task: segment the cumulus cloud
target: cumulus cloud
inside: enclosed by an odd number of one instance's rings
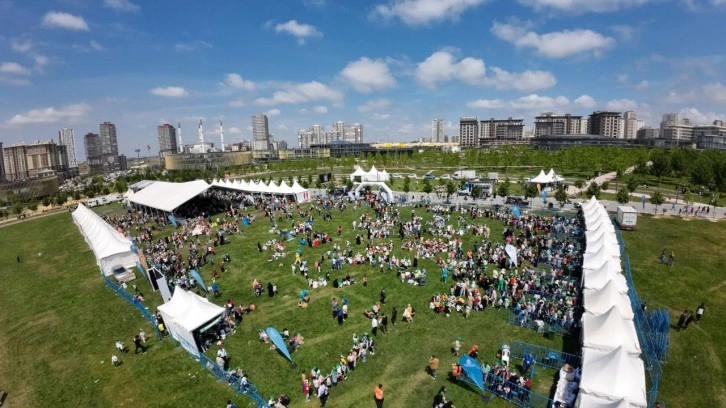
[[[390,107],[391,103],[388,99],[382,98],[368,101],[362,105],[358,106],[358,111],[364,113],[368,112],[384,110]]]
[[[241,99],[236,99],[238,100],[235,100],[228,102],[228,106],[237,108],[246,106],[246,105],[245,101]]]
[[[533,91],[550,88],[556,84],[556,78],[548,71],[532,71],[528,70],[520,73],[512,72],[496,67],[490,68],[492,74],[488,75],[484,60],[468,57],[458,61],[451,51],[443,50],[434,53],[425,60],[417,65],[415,76],[418,83],[426,87],[433,88],[440,83],[455,80],[459,80],[470,85],[489,86],[498,89],[512,89],[522,91]]]
[[[14,62],[4,62],[0,64],[0,73],[20,75],[28,75],[32,72],[27,68],[18,63]]]
[[[585,53],[591,53],[598,56],[604,49],[611,47],[615,43],[614,39],[593,31],[584,29],[568,30],[539,34],[533,31],[528,31],[519,25],[494,22],[490,30],[497,37],[513,44],[518,48],[534,48],[538,54],[550,58],[562,58]]]
[[[555,111],[562,111],[574,108],[580,108],[587,109],[595,107],[597,103],[593,98],[588,95],[581,95],[573,101],[564,96],[558,96],[554,97],[531,94],[513,100],[493,99],[479,99],[467,103],[466,106],[475,109],[504,109],[520,111],[531,111],[536,112]]]
[[[59,28],[78,31],[89,31],[90,29],[83,17],[74,15],[69,13],[52,11],[45,14],[43,18],[42,25],[49,28]]]
[[[242,132],[242,130],[238,127],[233,127],[235,126],[231,127],[227,130],[228,134],[235,135],[241,134]]]
[[[638,102],[634,100],[630,99],[617,99],[606,102],[605,106],[607,110],[612,111],[624,111],[635,110],[640,106]]]
[[[269,117],[272,117],[277,116],[281,114],[281,111],[278,109],[274,108],[265,112],[265,115]]]
[[[29,51],[32,49],[33,45],[31,40],[23,39],[13,39],[11,42],[11,47],[13,51],[24,53]]]
[[[580,96],[574,100],[574,103],[575,107],[588,108],[594,108],[597,104],[597,103],[594,98],[588,95],[582,95]]]
[[[385,4],[376,5],[370,15],[370,18],[375,20],[380,18],[387,20],[399,19],[408,25],[414,26],[419,25],[423,25],[446,20],[457,20],[465,11],[478,6],[486,2],[488,0],[390,0]]]
[[[40,108],[31,110],[24,113],[16,114],[4,123],[9,126],[14,126],[35,124],[63,122],[75,122],[85,117],[91,111],[91,107],[84,103],[68,105],[57,108],[53,107]]]
[[[135,12],[140,10],[140,6],[134,3],[129,0],[104,0],[104,6],[113,9],[117,11],[128,12]]]
[[[639,91],[644,91],[648,90],[650,85],[649,81],[645,80],[641,80],[638,84],[635,85],[635,89]]]
[[[671,103],[684,103],[698,101],[707,102],[717,104],[726,104],[726,86],[717,81],[716,83],[705,84],[684,92],[671,91],[662,99],[666,102]]]
[[[640,6],[657,0],[519,0],[519,3],[533,8],[537,10],[561,11],[579,14],[590,12],[608,12]]]
[[[308,24],[300,23],[296,20],[291,20],[284,23],[279,23],[274,26],[275,33],[285,33],[293,36],[297,39],[299,44],[304,44],[309,38],[321,37],[324,35],[315,26]]]
[[[150,90],[149,92],[154,95],[163,97],[174,98],[178,98],[187,97],[189,94],[187,90],[182,87],[174,86],[168,86],[166,87],[156,87]]]
[[[255,88],[255,84],[252,81],[246,80],[238,74],[234,73],[228,73],[225,77],[225,84],[229,87],[237,89],[248,90],[252,90]]]
[[[713,123],[713,121],[718,120],[726,121],[726,115],[722,114],[718,114],[713,112],[700,112],[698,109],[691,107],[687,108],[679,110],[679,116],[683,118],[689,118],[694,125],[709,125]]]
[[[386,62],[382,60],[373,60],[366,57],[363,57],[358,60],[348,63],[346,67],[340,72],[339,77],[346,81],[357,91],[363,93],[368,93],[388,89],[396,86],[396,82]]]
[[[315,81],[304,83],[285,85],[282,90],[275,92],[271,97],[265,98],[259,98],[255,100],[255,104],[262,106],[269,106],[281,104],[296,104],[319,100],[328,100],[337,105],[341,104],[343,100],[343,93],[319,82]]]
[[[314,106],[312,109],[313,112],[316,113],[320,114],[324,114],[328,113],[328,108],[325,106],[320,105],[318,106]]]

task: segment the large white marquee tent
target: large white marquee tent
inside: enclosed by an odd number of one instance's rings
[[[147,207],[170,213],[182,205],[210,188],[210,185],[203,180],[189,181],[191,182],[179,183],[165,182],[159,181],[152,184],[142,190],[128,196],[127,201],[136,205]]]
[[[107,276],[111,275],[113,266],[117,265],[121,265],[128,268],[135,267],[139,257],[131,250],[132,242],[113,227],[106,222],[97,214],[80,203],[74,212],[73,210],[72,217],[74,222],[78,227],[85,240],[93,252],[99,267],[103,273]]]
[[[194,331],[203,330],[219,322],[224,317],[225,309],[192,292],[188,292],[176,286],[172,299],[166,303],[158,307],[166,327],[172,337],[178,341],[190,353],[198,357],[200,353],[199,347],[194,337]]]
[[[267,195],[289,197],[293,198],[297,202],[305,202],[310,200],[310,194],[308,190],[303,187],[295,180],[291,187],[284,181],[278,186],[274,181],[270,181],[268,185],[261,181],[229,180],[220,180],[214,179],[211,185],[213,187],[222,188],[252,194]]]
[[[361,182],[385,182],[390,181],[390,174],[386,170],[378,171],[374,165],[368,172],[364,171],[361,167],[356,166],[355,171],[350,174],[350,180],[354,182],[356,177],[360,177]]]

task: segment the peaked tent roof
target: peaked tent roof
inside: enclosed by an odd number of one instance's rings
[[[617,309],[623,319],[632,320],[634,317],[629,297],[625,294],[621,293],[615,282],[611,280],[605,286],[598,290],[586,289],[583,294],[583,305],[587,313],[598,315],[606,313],[613,307]]]
[[[615,401],[627,399],[631,407],[647,407],[644,366],[642,360],[631,356],[621,347],[620,347],[610,352],[605,352],[594,349],[586,348],[583,351],[582,369],[583,373],[579,389],[586,394]]]
[[[102,260],[116,255],[121,255],[123,256],[112,258],[125,263],[134,264],[137,259],[136,255],[131,250],[132,242],[94,212],[86,207],[82,204],[78,204],[76,210],[72,212],[72,217],[96,257],[98,265],[102,267],[106,273]],[[130,266],[126,264],[122,266]]]
[[[178,287],[177,286],[170,301],[158,307],[158,309],[173,317],[176,323],[187,331],[191,332],[201,327],[206,323],[216,318],[221,316],[225,313],[225,309],[192,292],[188,292]]]
[[[136,204],[158,209],[167,212],[171,212],[193,198],[207,190],[211,185],[202,180],[197,180],[184,183],[157,182],[129,197],[129,201]]]
[[[615,400],[616,401],[601,398],[586,394],[580,393],[576,402],[576,406],[582,408],[630,408],[631,406],[629,402],[625,399]]]
[[[535,177],[530,180],[530,182],[537,183],[551,183],[553,180],[544,173],[544,170],[540,170],[540,173]]]
[[[586,347],[599,349],[605,351],[610,351],[622,346],[627,353],[634,356],[639,356],[641,352],[639,342],[633,321],[622,318],[619,311],[616,307],[611,307],[607,312],[600,315],[595,315],[587,313],[583,314],[583,346]]]
[[[351,177],[363,176],[367,174],[368,173],[361,168],[363,167],[357,166],[356,167],[354,171],[351,175]]]

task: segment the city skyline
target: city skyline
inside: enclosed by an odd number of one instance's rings
[[[431,137],[433,118],[444,119],[444,136],[458,135],[460,116],[487,118],[525,118],[525,130],[533,129],[535,116],[547,111],[586,117],[594,111],[634,112],[645,125],[658,128],[662,113],[675,112],[699,125],[726,118],[726,56],[713,49],[709,40],[726,34],[721,21],[726,14],[726,3],[719,0],[664,1],[642,0],[552,2],[541,0],[521,0],[505,3],[500,0],[376,0],[372,2],[309,0],[291,3],[282,13],[277,5],[254,1],[244,8],[229,0],[174,12],[175,27],[196,27],[171,31],[158,24],[158,16],[168,14],[178,3],[159,2],[78,0],[74,1],[0,2],[0,22],[5,29],[0,41],[0,140],[6,144],[54,138],[62,128],[73,128],[77,136],[96,131],[98,124],[109,120],[118,126],[118,152],[132,156],[149,143],[158,151],[157,125],[180,123],[190,137],[200,118],[211,124],[224,120],[227,144],[252,139],[251,115],[266,113],[275,139],[297,145],[297,130],[315,123],[331,123],[338,118],[354,117],[366,127],[367,141],[386,140],[400,141]],[[627,133],[633,135],[632,122],[626,122]],[[656,26],[676,27],[665,32]],[[315,64],[305,61],[315,55]]]

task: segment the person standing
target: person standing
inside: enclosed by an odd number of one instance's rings
[[[376,316],[373,316],[372,319],[371,323],[372,331],[372,335],[375,337],[377,335],[378,325],[378,321]]]
[[[523,364],[522,375],[525,376],[527,372],[530,367],[534,362],[535,360],[532,353],[530,351],[523,359]]]
[[[227,400],[227,403],[226,408],[237,408],[236,404],[234,404],[231,400]]]
[[[394,326],[396,325],[397,315],[397,310],[395,306],[392,308],[391,321],[392,325]]]
[[[383,386],[382,384],[378,384],[378,386],[374,388],[374,397],[376,404],[376,408],[383,408],[384,396],[383,390]]]
[[[386,298],[386,293],[384,288],[382,288],[380,292],[380,302],[381,304],[385,304]]]
[[[703,301],[697,308],[696,313],[696,322],[700,322],[700,321],[705,310],[705,306]]]
[[[143,328],[141,328],[139,333],[139,337],[140,337],[142,342],[145,344],[146,342],[146,334]]]
[[[135,354],[138,354],[140,348],[145,355],[146,351],[147,351],[146,346],[143,345],[141,338],[139,335],[134,336]]]
[[[317,394],[319,398],[321,403],[321,407],[325,407],[326,406],[329,394],[329,390],[324,381],[322,381],[318,388],[318,394]]]
[[[432,378],[436,380],[437,374],[437,370],[439,369],[440,363],[439,359],[434,355],[431,355],[429,362],[429,372]]]
[[[385,314],[381,313],[381,321],[382,333],[387,334],[388,328],[388,318]]]
[[[461,338],[462,337],[458,336],[457,337],[453,343],[452,350],[452,355],[458,357],[461,346]]]

